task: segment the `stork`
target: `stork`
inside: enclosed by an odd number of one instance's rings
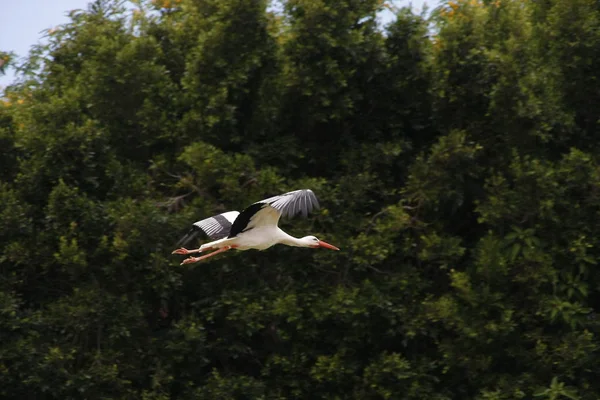
[[[235,211],[230,211],[207,218],[194,223],[192,229],[179,241],[178,246],[184,245],[197,236],[201,231],[208,235],[213,241],[201,245],[198,249],[190,250],[183,247],[173,251],[172,254],[186,255],[208,251],[212,251],[211,253],[198,257],[191,256],[183,261],[181,265],[194,263],[208,258],[232,249],[241,250],[255,249],[264,250],[278,243],[290,246],[313,248],[325,248],[333,250],[340,249],[313,236],[307,236],[300,238],[293,237],[279,228],[278,223],[281,216],[292,217],[300,213],[305,217],[314,209],[318,209],[319,205],[315,194],[309,189],[301,189],[265,199],[252,204],[241,212]]]

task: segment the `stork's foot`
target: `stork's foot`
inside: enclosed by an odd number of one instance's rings
[[[171,253],[174,254],[186,255],[190,253],[191,253],[191,251],[187,249],[183,248],[180,248],[175,250]]]
[[[198,257],[190,257],[184,260],[180,265],[189,264],[197,262],[213,256],[231,249],[232,248],[234,247],[230,246],[226,246],[217,250],[205,255]]]
[[[202,257],[190,257],[182,261],[180,265],[182,265],[194,263],[200,261]],[[179,254],[181,254],[180,252]]]

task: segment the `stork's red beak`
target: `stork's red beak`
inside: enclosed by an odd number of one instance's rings
[[[333,250],[339,251],[340,249],[334,246],[323,241],[319,240],[319,247],[321,247]]]

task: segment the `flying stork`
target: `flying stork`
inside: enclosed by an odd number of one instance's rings
[[[205,233],[214,241],[202,245],[197,249],[191,250],[181,247],[171,253],[185,255],[207,251],[213,252],[200,257],[190,257],[184,260],[180,265],[194,263],[200,261],[231,249],[244,250],[253,249],[264,250],[278,243],[290,246],[316,248],[325,248],[335,250],[340,249],[313,236],[307,236],[300,238],[296,238],[286,233],[278,227],[278,222],[281,216],[292,217],[300,213],[305,217],[314,209],[318,209],[319,205],[315,194],[309,189],[301,189],[265,199],[255,203],[249,206],[241,212],[235,211],[230,211],[207,218],[194,223],[192,229],[179,241],[178,246],[184,245],[197,236],[201,230]]]

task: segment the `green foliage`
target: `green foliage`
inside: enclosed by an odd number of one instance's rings
[[[85,10],[70,13],[70,22],[47,32],[48,43],[34,48],[20,69],[19,81],[4,90],[0,108],[0,396],[4,398],[79,399],[437,399],[597,399],[599,395],[600,261],[600,178],[597,76],[600,12],[592,0],[517,1],[463,0],[443,2],[430,19],[402,8],[386,26],[379,25],[378,14],[390,5],[378,0],[290,0],[279,2],[240,0],[138,0],[130,2],[96,0]],[[265,252],[234,252],[202,264],[181,266],[171,251],[193,221],[302,186],[316,191],[322,207],[307,220],[281,221],[282,227],[297,236],[314,234],[341,247],[341,252],[312,251],[277,246]],[[0,73],[13,64],[13,54],[0,53]]]

